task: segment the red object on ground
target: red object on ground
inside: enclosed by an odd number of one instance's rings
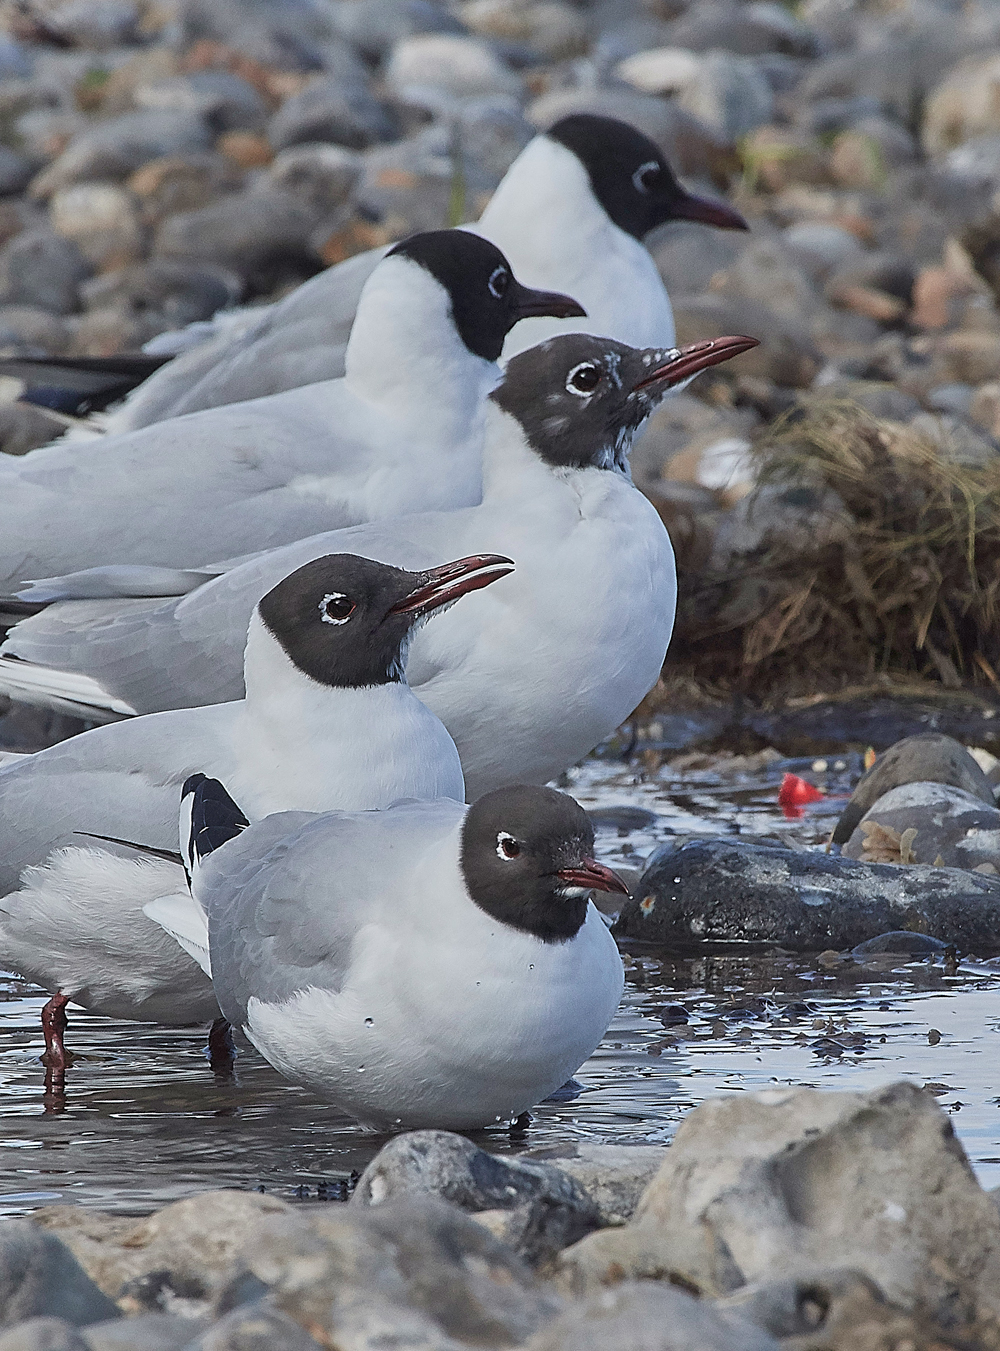
[[[802,804],[822,800],[825,796],[823,792],[800,777],[790,773],[785,773],[778,794],[778,802],[787,818],[802,817]]]

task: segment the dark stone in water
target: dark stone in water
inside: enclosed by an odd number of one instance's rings
[[[658,1016],[661,1023],[665,1026],[686,1024],[689,1020],[688,1011],[682,1006],[674,1004],[663,1006]]]
[[[879,954],[902,954],[914,956],[923,956],[939,954],[947,950],[947,944],[938,939],[926,934],[903,930],[893,930],[877,936],[856,945],[851,954],[856,957]]]
[[[654,853],[632,897],[626,901],[613,931],[618,937],[683,948],[708,942],[775,944],[794,952],[841,951],[907,926],[965,951],[984,955],[1000,952],[1000,879],[957,869],[862,863],[826,854],[713,838],[674,847],[666,844]]]
[[[647,809],[624,804],[610,806],[588,810],[587,814],[596,831],[607,830],[615,830],[626,833],[647,828],[658,820],[657,814]]]

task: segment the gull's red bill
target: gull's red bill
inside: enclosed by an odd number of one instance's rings
[[[470,556],[447,563],[419,574],[421,581],[415,589],[390,609],[389,614],[426,614],[471,592],[481,589],[510,574],[514,569],[514,561],[501,555],[487,554]]]
[[[591,858],[584,858],[579,865],[558,870],[557,876],[568,884],[594,890],[619,893],[629,895],[628,888],[622,879],[611,869]]]
[[[641,390],[657,384],[672,385],[689,379],[703,370],[722,363],[758,346],[760,340],[744,335],[734,335],[704,340],[675,349],[668,353],[659,353],[662,359],[658,365],[649,370],[635,386],[633,390]]]

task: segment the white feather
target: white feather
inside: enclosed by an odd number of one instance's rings
[[[207,976],[212,977],[207,920],[203,912],[189,892],[179,892],[157,898],[142,907],[144,913],[168,934],[196,961]]]

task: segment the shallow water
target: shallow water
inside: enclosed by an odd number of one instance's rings
[[[996,1068],[1000,1039],[1000,963],[909,962],[892,956],[861,965],[773,954],[723,953],[685,958],[635,948],[626,952],[626,993],[614,1024],[596,1054],[577,1074],[579,1094],[539,1105],[526,1138],[512,1140],[505,1132],[481,1136],[485,1146],[504,1153],[574,1140],[665,1143],[689,1110],[710,1094],[788,1084],[867,1089],[902,1077],[930,1086],[948,1111],[984,1186],[1000,1186],[1000,1090]],[[250,1048],[241,1049],[234,1081],[216,1080],[204,1055],[204,1030],[157,1028],[93,1017],[71,1009],[68,1042],[76,1056],[63,1097],[45,1093],[38,989],[12,977],[0,978],[0,1214],[22,1214],[40,1206],[75,1201],[125,1213],[140,1213],[208,1187],[261,1188],[290,1199],[338,1198],[383,1142],[303,1090],[288,1085]],[[590,809],[628,806],[656,813],[650,821],[626,819],[599,829],[597,853],[613,866],[636,869],[655,846],[671,836],[734,833],[818,846],[826,837],[860,768],[857,756],[832,759],[823,771],[808,761],[710,760],[673,770],[648,757],[636,765],[595,757],[567,777],[566,786]],[[776,804],[781,775],[788,770],[807,774],[831,795],[789,821]]]

